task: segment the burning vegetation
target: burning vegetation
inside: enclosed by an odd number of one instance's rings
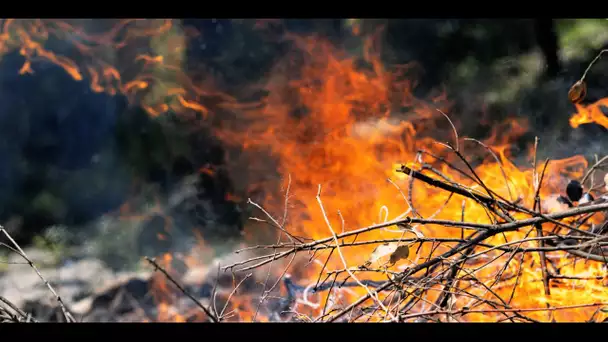
[[[150,273],[146,277],[122,279],[67,304],[6,229],[1,230],[7,248],[27,261],[55,299],[46,304],[49,319],[72,322],[88,317],[129,321],[192,321],[417,322],[524,322],[553,321],[600,322],[608,319],[607,262],[607,234],[608,186],[603,171],[607,158],[597,158],[590,163],[580,154],[556,161],[539,154],[539,146],[551,142],[535,140],[525,151],[514,155],[513,148],[528,131],[528,122],[512,118],[496,125],[483,140],[460,136],[463,123],[451,109],[448,93],[419,99],[415,94],[415,65],[388,66],[381,60],[380,31],[364,33],[364,26],[355,20],[348,21],[358,48],[350,51],[322,36],[283,33],[281,21],[259,20],[251,25],[268,39],[279,39],[289,47],[263,78],[251,81],[237,90],[210,69],[189,67],[183,58],[188,41],[206,34],[185,29],[177,20],[69,20],[63,21],[6,19],[2,23],[0,50],[4,56],[17,52],[24,58],[16,73],[26,76],[48,63],[62,68],[74,81],[86,82],[91,92],[124,97],[128,107],[141,107],[148,117],[188,133],[187,143],[195,150],[175,156],[171,148],[153,163],[190,175],[196,185],[169,195],[174,187],[163,172],[147,176],[166,181],[149,196],[154,200],[130,200],[107,212],[118,220],[142,222],[139,256]],[[585,105],[587,71],[566,96],[575,104],[577,111],[569,120],[572,127],[592,121],[608,128],[601,108],[605,99]],[[0,318],[9,321],[42,320],[7,298],[0,297]],[[153,137],[141,144],[138,155],[158,140]],[[147,248],[146,244],[161,244],[160,250]]]

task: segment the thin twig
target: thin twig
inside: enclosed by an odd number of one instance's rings
[[[482,142],[476,139],[472,138],[463,138],[466,140],[475,142],[485,148],[493,157],[498,165],[505,182],[505,185],[507,189],[511,201],[514,201],[513,195],[511,189],[506,173],[503,167],[502,162],[491,148]]]
[[[608,52],[608,49],[604,49],[606,50],[601,50],[598,54],[592,61],[588,66],[580,79],[580,81],[584,81],[587,75],[591,68],[601,57],[605,52]]]
[[[318,192],[316,197],[322,212],[325,222],[331,233],[333,238],[336,245],[336,249],[348,274],[363,288],[367,291],[368,295],[375,300],[378,305],[390,316],[392,320],[396,322],[397,320],[384,305],[378,298],[366,285],[362,284],[354,274],[349,270],[345,259],[340,249],[338,239],[335,233],[332,228],[328,218],[325,212],[321,199],[321,184],[318,187]]]
[[[608,160],[608,155],[606,156],[605,156],[599,160],[589,168],[583,177],[581,181],[581,184],[584,184],[589,177],[591,176],[594,171],[598,168],[607,160]],[[592,184],[589,188],[593,188]]]
[[[27,321],[36,322],[38,322],[32,317],[26,313],[11,302],[7,299],[2,296],[0,296],[0,301],[9,307]]]
[[[62,313],[64,317],[68,323],[74,322],[76,321],[69,311],[66,308],[65,304],[61,298],[47,280],[43,277],[41,273],[31,260],[21,248],[8,233],[3,226],[0,226],[0,230],[7,238],[11,242],[18,253],[22,258],[24,258],[31,268],[35,271],[38,276],[44,283],[56,299],[61,309]]]
[[[459,136],[455,126],[447,114],[446,114],[442,111],[440,109],[436,108],[436,110],[442,114],[448,121],[453,131],[455,138],[455,150],[459,151]]]
[[[155,270],[159,271],[175,286],[185,295],[189,298],[208,316],[211,321],[215,323],[219,323],[218,318],[183,287],[163,268],[154,260],[146,256],[145,259],[148,262],[155,268]]]
[[[234,288],[231,292],[226,300],[224,305],[219,316],[221,320],[225,317],[224,313],[231,299],[243,282],[250,278],[253,275],[250,273],[246,275],[240,281]]]

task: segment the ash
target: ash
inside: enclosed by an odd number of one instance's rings
[[[247,252],[240,255],[230,254],[216,258],[207,264],[184,269],[168,266],[166,270],[183,289],[178,290],[158,272],[148,267],[138,271],[114,271],[98,259],[89,258],[53,265],[53,255],[34,248],[23,250],[27,256],[39,266],[40,271],[61,297],[69,311],[78,322],[104,322],[207,321],[208,317],[200,312],[199,304],[216,309],[224,316],[226,321],[231,321],[231,311],[235,310],[235,304],[226,304],[234,289],[234,282],[239,283],[238,294],[249,299],[252,307],[258,304],[262,289],[260,285],[265,279],[265,272],[257,272],[251,276],[235,275],[230,272],[218,272],[218,267],[252,257]],[[21,256],[15,254],[10,257],[11,270],[0,275],[0,298],[10,298],[10,303],[28,313],[32,320],[43,322],[66,322],[55,298],[41,282],[39,278],[29,265],[23,263]],[[278,287],[269,293],[267,299],[259,309],[259,318],[278,322],[296,319],[289,312],[304,288],[295,284],[288,275],[281,279]],[[168,288],[169,295],[162,300],[158,295],[164,287]],[[0,320],[3,307],[0,303]]]

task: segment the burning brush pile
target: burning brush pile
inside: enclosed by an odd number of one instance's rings
[[[608,243],[608,177],[604,171],[608,156],[588,162],[583,155],[555,161],[539,153],[538,145],[550,143],[536,140],[522,154],[513,148],[527,130],[526,122],[514,119],[496,125],[483,140],[459,136],[462,126],[443,93],[426,100],[415,98],[410,66],[386,67],[378,54],[377,33],[364,36],[355,28],[351,36],[361,42],[358,50],[348,52],[322,37],[281,34],[281,41],[290,47],[262,78],[228,96],[229,82],[193,71],[186,73],[183,59],[184,41],[192,36],[172,20],[124,20],[99,34],[85,31],[86,21],[3,20],[2,52],[18,51],[25,59],[20,71],[24,75],[36,73],[35,62],[40,60],[60,67],[77,82],[87,82],[93,92],[125,97],[131,106],[138,105],[155,120],[183,120],[195,133],[213,135],[224,150],[213,164],[201,159],[214,159],[202,154],[188,165],[196,186],[167,186],[152,191],[153,205],[131,199],[103,216],[111,227],[102,233],[114,237],[127,231],[124,221],[142,222],[148,245],[161,243],[161,249],[121,247],[142,262],[136,269],[112,270],[97,258],[86,257],[57,266],[44,266],[3,228],[3,247],[10,250],[9,267],[21,267],[18,279],[0,278],[0,319],[4,321],[104,321],[249,322],[253,321],[314,322],[523,322],[556,321],[601,322],[608,319],[607,263]],[[603,122],[599,103],[582,104],[585,94],[584,76],[567,95],[577,105],[579,122]],[[62,54],[45,48],[51,37],[72,43]],[[255,29],[266,30],[275,40],[280,22],[258,21]],[[217,184],[219,174],[228,174],[230,187]],[[249,217],[243,227],[235,228],[241,211]],[[217,204],[240,206],[239,210],[216,210]],[[121,235],[112,242],[118,244],[131,238]],[[32,283],[31,289],[22,289],[24,283]],[[135,44],[145,39],[145,49]]]

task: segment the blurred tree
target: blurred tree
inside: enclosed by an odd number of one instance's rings
[[[490,65],[501,57],[516,57],[531,50],[537,46],[534,29],[534,20],[528,19],[481,19],[391,19],[384,22],[386,28],[385,35],[386,46],[390,48],[385,52],[390,63],[396,63],[417,62],[422,68],[424,75],[420,81],[421,92],[438,86],[447,80],[457,65],[468,59],[474,59],[477,65],[481,67]]]

